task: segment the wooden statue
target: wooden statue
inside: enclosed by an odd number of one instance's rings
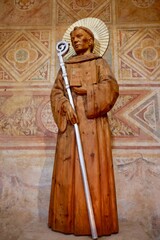
[[[83,184],[73,124],[78,123],[80,133],[81,137],[86,169],[89,186],[93,207],[95,220],[98,236],[103,236],[118,232],[118,222],[115,187],[111,146],[111,137],[107,114],[114,105],[119,94],[118,86],[114,76],[105,60],[101,57],[93,53],[94,45],[94,35],[90,29],[84,26],[80,26],[73,29],[70,34],[72,45],[76,53],[76,55],[69,58],[65,63],[76,111],[74,111],[68,99],[67,92],[65,88],[61,69],[59,71],[51,93],[51,103],[53,115],[56,123],[59,129],[58,133],[53,174],[50,200],[48,225],[52,230],[61,232],[66,234],[85,235],[90,235],[91,233],[88,216]]]

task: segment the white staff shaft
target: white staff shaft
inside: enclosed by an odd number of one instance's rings
[[[74,124],[74,128],[76,137],[77,146],[78,150],[79,158],[80,163],[81,171],[83,182],[84,189],[86,202],[87,206],[88,214],[90,226],[91,231],[92,239],[96,239],[98,238],[97,233],[94,214],[91,197],[89,187],[88,181],[85,164],[84,157],[81,140],[78,124]],[[75,108],[71,92],[68,79],[66,70],[62,55],[59,51],[58,55],[62,71],[62,75],[64,80],[70,103],[73,109],[75,110]]]

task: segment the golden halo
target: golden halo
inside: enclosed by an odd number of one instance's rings
[[[77,21],[70,26],[66,31],[63,37],[63,40],[69,43],[70,45],[69,51],[65,56],[66,59],[70,57],[71,56],[76,54],[72,46],[72,44],[70,38],[70,32],[77,26],[81,26],[85,27],[89,29],[93,32],[95,40],[94,41],[94,46],[93,53],[98,54],[96,55],[102,56],[105,52],[108,46],[109,42],[109,32],[107,27],[104,22],[99,19],[90,17],[91,18],[85,18]]]

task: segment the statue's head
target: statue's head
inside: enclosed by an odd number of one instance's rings
[[[74,27],[73,31],[70,34],[72,45],[74,49],[77,54],[77,55],[81,55],[91,53],[93,51],[94,45],[94,36],[91,30],[85,27],[81,26],[77,27]]]
[[[109,32],[107,27],[104,22],[97,18],[90,17],[88,18],[81,19],[77,21],[70,26],[68,28],[63,36],[63,40],[69,43],[70,47],[66,55],[65,54],[65,59],[67,59],[70,57],[75,55],[75,51],[77,55],[78,54],[85,54],[81,52],[77,52],[78,49],[75,49],[75,45],[73,41],[73,35],[75,35],[75,31],[79,31],[83,32],[83,35],[85,33],[90,40],[89,51],[96,55],[101,56],[103,56],[108,46],[109,42]],[[72,37],[72,41],[71,39]]]

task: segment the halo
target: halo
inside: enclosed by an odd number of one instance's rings
[[[105,52],[107,49],[109,42],[109,32],[107,27],[104,22],[99,19],[90,17],[92,18],[85,18],[77,21],[70,26],[66,31],[62,39],[70,44],[70,47],[68,52],[65,56],[66,59],[70,57],[71,56],[76,54],[72,46],[70,36],[70,32],[77,26],[83,26],[90,29],[93,32],[94,36],[94,46],[93,53],[98,54],[96,55],[102,56]]]

